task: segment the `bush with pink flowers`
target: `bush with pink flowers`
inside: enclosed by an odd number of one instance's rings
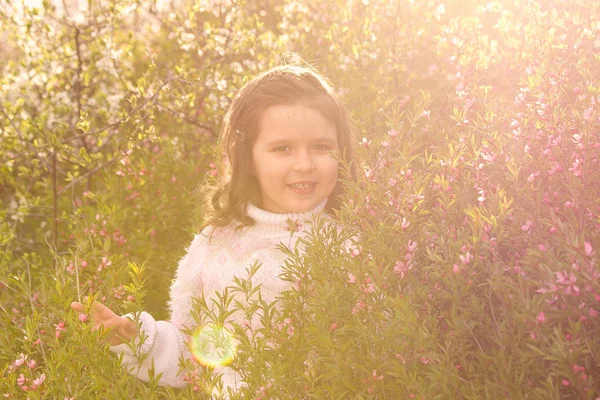
[[[224,2],[89,2],[89,9],[77,12],[58,2],[27,9],[0,0],[0,69],[0,321],[0,393],[7,398],[207,398],[219,390],[219,377],[193,360],[183,360],[186,389],[172,389],[142,382],[126,374],[100,338],[107,332],[92,331],[87,315],[71,312],[70,301],[99,299],[119,313],[149,311],[157,318],[167,318],[168,288],[175,268],[203,217],[200,184],[220,177],[221,155],[214,152],[222,117],[236,89],[257,72],[283,62],[308,61],[329,78],[353,116],[360,162],[358,180],[345,179],[347,193],[337,216],[341,229],[317,228],[307,240],[306,254],[281,244],[290,257],[281,274],[291,284],[276,306],[252,300],[254,267],[221,297],[221,307],[239,308],[249,319],[260,314],[265,327],[256,333],[237,325],[234,335],[241,340],[231,365],[246,383],[233,398],[598,399],[600,395],[600,27],[600,5],[590,0],[477,2],[452,0]],[[205,299],[199,299],[194,310],[200,323],[211,322]]]

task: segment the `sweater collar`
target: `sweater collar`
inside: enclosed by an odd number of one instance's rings
[[[312,221],[316,215],[323,210],[327,202],[327,197],[310,211],[298,213],[274,213],[259,208],[250,202],[247,208],[247,215],[257,223],[253,226],[249,227],[249,232],[251,231],[254,235],[269,238],[274,238],[287,236],[291,234],[290,227],[290,223],[300,223],[297,227],[297,232],[303,232],[307,227],[306,225]]]

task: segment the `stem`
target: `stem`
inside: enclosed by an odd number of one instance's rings
[[[58,234],[58,204],[57,182],[56,165],[56,149],[54,149],[52,157],[52,213],[52,221],[53,241],[54,251],[57,252]],[[57,263],[56,256],[54,259],[54,268],[56,268]]]

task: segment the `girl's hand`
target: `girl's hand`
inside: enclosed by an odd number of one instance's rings
[[[110,329],[108,336],[108,342],[112,346],[127,342],[136,337],[138,333],[138,329],[135,323],[123,316],[119,316],[103,304],[95,302],[92,307],[91,314],[94,324],[94,329],[98,329],[101,325],[105,329]],[[78,302],[71,302],[71,308],[78,312],[84,312],[84,305]]]

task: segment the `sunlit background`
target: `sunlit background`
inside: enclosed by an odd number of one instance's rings
[[[16,1],[0,0],[0,393],[6,398],[200,398],[220,393],[218,371],[234,371],[244,384],[232,398],[513,399],[599,399],[600,393],[600,275],[598,259],[600,244],[600,2],[589,0],[554,1],[404,0],[350,1],[346,0]],[[317,236],[303,259],[290,258],[281,275],[292,287],[273,308],[245,286],[230,291],[231,301],[198,301],[189,317],[191,353],[181,364],[182,389],[167,388],[154,382],[146,383],[124,372],[118,359],[97,336],[86,313],[73,313],[68,304],[91,296],[120,314],[148,311],[158,320],[170,320],[169,289],[178,263],[206,215],[204,184],[217,183],[225,173],[224,159],[217,146],[224,115],[236,91],[259,72],[284,63],[311,65],[328,79],[352,117],[357,175],[343,174],[346,190],[338,216],[343,238]],[[214,313],[226,315],[225,303],[253,323],[225,324]]]

